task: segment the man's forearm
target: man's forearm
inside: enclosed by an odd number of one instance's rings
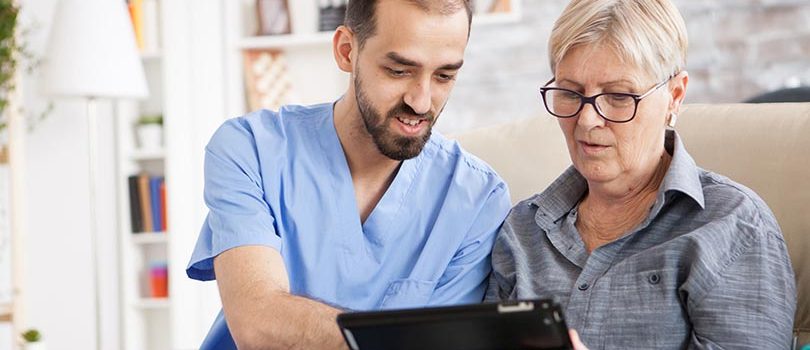
[[[336,322],[336,318],[340,310],[319,302],[285,293],[278,293],[279,302],[273,302],[274,310],[278,310],[278,317],[273,317],[274,322],[280,326],[279,338],[290,340],[288,349],[347,349],[345,343]]]
[[[347,349],[335,320],[340,310],[312,300],[282,292],[273,292],[263,298],[249,314],[233,317],[240,320],[230,328],[240,349]],[[229,311],[226,309],[226,319]]]
[[[271,248],[260,246],[244,246],[225,251],[215,259],[214,265],[228,327],[239,349],[346,349],[335,320],[339,310],[319,302],[290,294],[286,270],[280,252]]]

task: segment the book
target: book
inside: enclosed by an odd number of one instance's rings
[[[140,50],[144,50],[145,46],[144,39],[144,31],[143,4],[143,0],[128,0],[128,6],[130,14],[137,45]]]
[[[165,178],[161,178],[160,185],[160,195],[161,221],[161,231],[166,232],[168,231],[167,225],[167,214],[166,193]]]
[[[152,228],[152,232],[162,232],[162,222],[161,215],[162,211],[160,207],[160,182],[162,177],[154,176],[149,178],[150,202],[150,206],[152,213],[153,223]]]
[[[146,173],[142,173],[138,175],[138,188],[140,205],[143,217],[143,228],[142,232],[153,232],[153,216],[151,208],[151,192],[149,189],[149,175]]]
[[[138,186],[138,175],[133,175],[128,177],[129,200],[131,220],[131,229],[133,233],[143,232],[143,222],[142,209],[140,203],[140,198]]]

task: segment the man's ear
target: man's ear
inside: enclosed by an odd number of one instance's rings
[[[333,54],[338,67],[343,71],[349,73],[353,73],[353,54],[355,49],[354,34],[348,27],[342,25],[337,28],[333,37]]]
[[[688,72],[684,70],[674,77],[670,83],[670,90],[672,97],[672,101],[670,107],[670,112],[679,113],[680,107],[685,97],[687,86],[689,81],[689,77]]]

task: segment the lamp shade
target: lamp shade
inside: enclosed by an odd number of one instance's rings
[[[126,98],[145,98],[148,94],[144,70],[136,46],[135,38],[125,2],[121,0],[60,0],[57,5],[51,30],[40,88],[47,95],[59,97]]]

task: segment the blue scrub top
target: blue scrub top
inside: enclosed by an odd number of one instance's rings
[[[490,254],[495,235],[511,207],[506,184],[489,166],[460,148],[458,144],[434,133],[419,156],[403,162],[393,182],[365,222],[360,222],[351,175],[333,122],[333,103],[312,106],[287,106],[276,112],[264,110],[226,121],[215,133],[206,149],[204,198],[209,210],[187,270],[188,277],[200,280],[214,280],[213,259],[225,250],[244,245],[263,245],[279,250],[286,265],[292,294],[313,298],[344,309],[369,310],[481,302],[490,268]]]

